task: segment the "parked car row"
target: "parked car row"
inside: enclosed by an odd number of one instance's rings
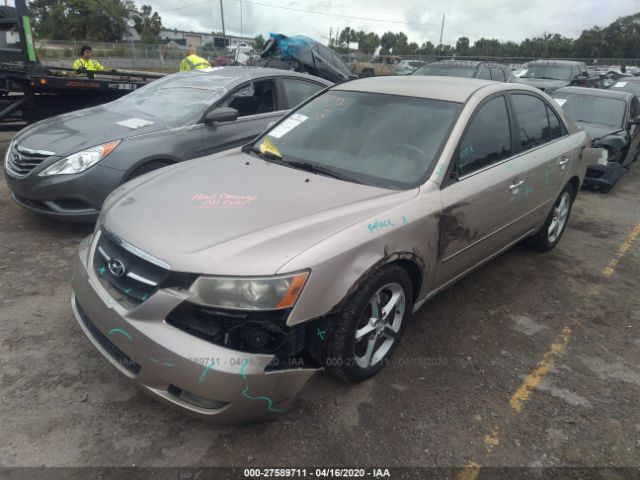
[[[433,296],[521,241],[535,251],[550,251],[558,244],[569,221],[571,207],[593,165],[606,164],[604,148],[592,148],[590,134],[572,121],[575,90],[603,91],[632,104],[633,95],[586,88],[555,92],[555,101],[538,88],[519,83],[478,79],[479,75],[506,75],[501,66],[490,63],[445,63],[438,66],[460,74],[456,77],[420,74],[367,78],[336,84],[282,70],[227,68],[169,76],[114,103],[36,124],[17,135],[5,159],[6,178],[17,202],[28,209],[61,218],[97,219],[94,233],[80,246],[73,260],[72,309],[83,332],[112,365],[152,396],[207,419],[225,422],[274,418],[288,409],[308,380],[321,369],[346,382],[359,382],[377,374],[388,362],[399,343],[411,315]],[[171,165],[134,173],[148,163],[166,159],[160,152],[172,152]],[[624,119],[636,126],[632,111],[625,110]],[[616,143],[598,139],[600,147]]]

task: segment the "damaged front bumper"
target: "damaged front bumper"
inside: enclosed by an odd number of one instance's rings
[[[165,321],[167,315],[186,299],[180,293],[169,289],[160,289],[139,305],[130,308],[113,298],[90,266],[93,262],[90,245],[84,241],[73,259],[72,294],[72,307],[78,323],[91,342],[110,363],[147,393],[183,410],[209,420],[227,423],[256,421],[273,418],[283,413],[291,406],[301,389],[319,369],[315,368],[300,368],[272,371],[264,371],[274,360],[274,355],[240,352],[216,345],[176,328]]]

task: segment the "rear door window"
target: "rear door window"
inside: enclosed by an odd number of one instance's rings
[[[501,82],[505,82],[506,78],[504,73],[501,68],[492,68],[491,71],[491,75],[493,80]]]
[[[542,145],[551,139],[549,119],[547,115],[547,108],[544,102],[537,97],[531,95],[521,94],[512,94],[511,97],[519,127],[520,148],[524,151]]]
[[[324,88],[324,86],[316,83],[300,79],[286,78],[282,78],[282,84],[286,95],[289,108],[293,108]]]
[[[484,67],[481,67],[477,77],[478,79],[482,79],[491,80],[491,77],[489,69]]]
[[[511,131],[506,101],[503,95],[490,100],[481,106],[471,121],[458,148],[456,164],[457,175],[465,175],[507,158],[512,155]]]

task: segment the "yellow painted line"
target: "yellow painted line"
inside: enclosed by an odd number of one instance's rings
[[[539,362],[534,371],[525,378],[521,385],[512,397],[509,403],[512,409],[518,414],[521,410],[524,402],[528,400],[533,390],[536,389],[542,379],[554,366],[555,359],[563,354],[570,339],[572,330],[568,327],[564,327],[561,333],[556,340],[551,346],[549,351],[544,354],[543,359]]]
[[[625,241],[619,248],[616,256],[609,262],[608,266],[603,269],[602,274],[605,278],[610,278],[613,274],[620,260],[627,252],[631,247],[633,243],[640,235],[640,224],[637,224],[627,237]]]
[[[498,427],[494,427],[489,434],[485,434],[483,440],[486,448],[488,452],[493,448],[498,446],[500,444],[498,432]]]
[[[564,354],[571,337],[571,331],[570,327],[565,327],[538,364],[533,372],[527,376],[510,400],[509,404],[516,413],[520,413],[524,405],[546,374],[553,369],[556,359]],[[634,242],[640,235],[640,224],[637,224],[617,250],[616,255],[602,271],[602,275],[606,278],[610,278],[613,274],[621,259],[628,251]],[[480,463],[470,460],[457,476],[455,480],[474,480],[478,478],[481,467]],[[498,427],[493,427],[489,433],[484,435],[483,440],[488,453],[500,444]],[[604,286],[600,283],[591,288],[588,293],[589,296],[598,296]]]
[[[478,478],[481,466],[477,462],[470,461],[458,475],[456,476],[456,480],[475,480]]]

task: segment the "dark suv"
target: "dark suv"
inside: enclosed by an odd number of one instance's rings
[[[507,66],[491,62],[483,61],[459,60],[437,60],[428,63],[411,74],[413,75],[434,76],[445,76],[474,78],[504,82],[508,82],[511,78],[511,69]]]

